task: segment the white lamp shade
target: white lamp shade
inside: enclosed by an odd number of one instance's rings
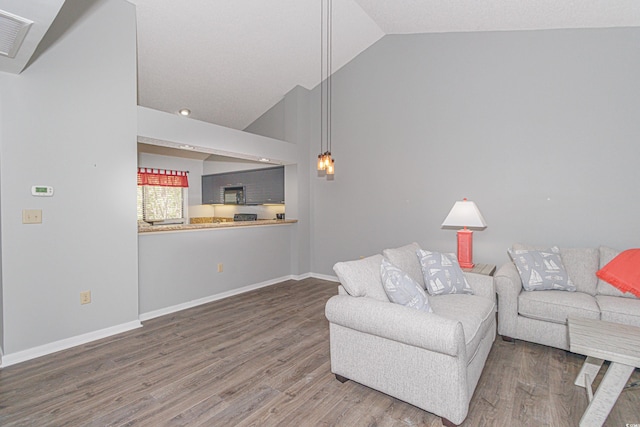
[[[481,213],[475,203],[464,199],[466,200],[456,202],[442,224],[443,227],[474,227],[483,228],[487,226],[487,225]]]

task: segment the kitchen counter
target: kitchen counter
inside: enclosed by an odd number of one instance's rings
[[[138,226],[138,233],[149,233],[158,232],[179,231],[209,229],[228,228],[273,225],[280,225],[297,223],[297,220],[274,220],[239,221],[233,222],[201,223],[189,224],[160,225],[150,226]]]

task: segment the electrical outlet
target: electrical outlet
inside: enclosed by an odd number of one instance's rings
[[[84,291],[80,293],[80,301],[81,305],[87,304],[91,303],[91,292],[89,291]]]
[[[218,263],[217,268],[218,273],[224,272],[223,271],[223,265],[222,263]]]
[[[42,209],[24,209],[22,212],[22,224],[42,224]]]

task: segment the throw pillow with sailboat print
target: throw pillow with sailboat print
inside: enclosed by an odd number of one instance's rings
[[[540,250],[520,250],[508,249],[508,253],[515,264],[522,281],[523,287],[526,291],[549,290],[553,290],[576,291],[576,288],[569,277],[561,258],[559,248],[555,246],[548,249]]]
[[[384,257],[381,264],[381,276],[385,292],[391,302],[426,312],[432,312],[427,295],[422,286],[415,281],[405,272],[391,263]]]
[[[431,295],[460,294],[460,293],[473,294],[473,291],[467,281],[461,269],[455,254],[427,251],[420,249],[416,251],[421,267],[427,292]]]

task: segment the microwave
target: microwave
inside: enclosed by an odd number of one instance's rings
[[[245,186],[235,186],[233,187],[225,187],[223,191],[224,191],[224,195],[223,199],[225,204],[234,205],[245,205]]]

